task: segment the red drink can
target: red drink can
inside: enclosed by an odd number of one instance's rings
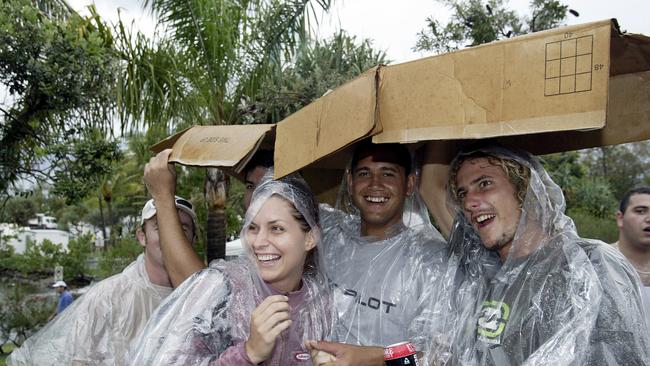
[[[406,365],[411,366],[418,366],[418,364],[415,346],[409,342],[399,342],[401,343],[394,344],[384,348],[384,361],[387,366],[402,366]]]

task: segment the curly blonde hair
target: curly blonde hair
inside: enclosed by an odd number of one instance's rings
[[[526,166],[514,160],[491,155],[481,151],[477,151],[464,155],[459,156],[452,164],[450,168],[449,178],[447,183],[448,191],[455,203],[460,205],[463,201],[458,196],[457,175],[460,168],[464,162],[481,158],[486,158],[491,165],[502,168],[509,181],[515,188],[515,195],[520,205],[522,205],[525,198],[530,179],[530,169]]]

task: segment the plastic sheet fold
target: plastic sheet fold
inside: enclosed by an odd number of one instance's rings
[[[144,267],[144,255],[142,254],[120,273],[96,284],[38,332],[24,342],[21,348],[14,350],[8,359],[8,365],[117,365],[124,365],[123,357],[127,350],[130,342],[142,331],[150,314],[173,289],[156,285],[150,282]]]
[[[384,347],[400,342],[411,341],[422,354],[422,360],[445,358],[448,352],[451,340],[442,332],[451,312],[449,298],[454,279],[455,264],[449,264],[449,255],[446,242],[430,222],[426,208],[418,193],[414,192],[406,199],[402,222],[389,228],[387,238],[383,240],[361,236],[361,219],[357,208],[353,205],[344,179],[336,208],[321,204],[321,226],[323,230],[323,244],[321,248],[322,263],[333,286],[336,320],[333,330],[333,339],[339,342],[358,345]]]

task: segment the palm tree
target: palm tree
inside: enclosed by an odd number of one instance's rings
[[[120,80],[118,104],[123,129],[137,130],[155,125],[170,132],[193,124],[233,124],[241,121],[237,106],[244,97],[253,98],[267,75],[280,68],[293,57],[295,51],[308,37],[311,25],[310,20],[317,8],[329,9],[331,0],[145,0],[144,4],[157,18],[157,33],[153,41],[140,34],[132,35],[122,23],[118,23],[116,40],[124,66]],[[209,196],[212,202],[208,202],[209,216],[218,217],[226,200],[218,194]],[[225,248],[225,236],[216,240]],[[220,192],[224,190],[210,188],[205,191]],[[226,252],[222,249],[215,252]]]

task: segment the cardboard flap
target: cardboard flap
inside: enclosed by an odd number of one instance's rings
[[[151,147],[151,151],[158,152],[169,147],[173,149],[169,161],[185,165],[196,166],[228,168],[227,170],[236,174],[240,173],[250,158],[267,136],[271,135],[275,125],[269,124],[259,124],[257,125],[221,125],[195,126],[172,136]]]
[[[613,30],[611,44],[612,64],[611,66],[610,75],[613,76],[624,74],[641,72],[650,70],[650,37],[639,34],[623,34]]]
[[[275,177],[279,178],[296,171],[308,165],[342,149],[354,142],[377,133],[381,130],[381,126],[375,124],[376,102],[376,80],[380,67],[371,69],[349,82],[343,85],[306,106],[277,124],[277,133],[275,147]]]
[[[187,131],[192,128],[190,127],[166,138],[155,144],[150,147],[150,151],[151,151],[157,154],[158,153],[166,149],[174,148],[173,147],[175,143],[175,142]]]
[[[378,110],[384,131],[372,138],[375,143],[400,142],[413,142],[425,140],[483,138],[564,130],[601,128],[605,126],[610,58],[610,40],[612,36],[612,22],[608,20],[599,22],[545,31],[388,67],[382,70],[382,84]]]

